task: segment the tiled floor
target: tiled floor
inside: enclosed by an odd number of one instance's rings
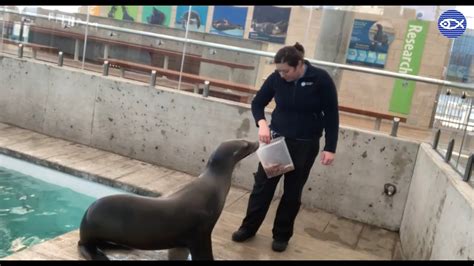
[[[286,251],[282,253],[272,252],[271,247],[271,230],[278,199],[273,202],[264,223],[255,238],[243,243],[231,242],[231,233],[237,229],[244,215],[249,195],[249,191],[232,186],[227,198],[225,207],[212,234],[214,257],[219,260],[378,260],[401,259],[399,238],[397,233],[335,216],[321,210],[310,210],[303,208],[298,215],[295,224],[295,232]],[[26,130],[0,123],[0,152],[27,158],[40,164],[67,171],[73,174],[85,176],[129,187],[138,187],[165,196],[197,177],[183,173],[96,149],[47,136]],[[82,260],[77,250],[78,229],[67,234],[18,252],[3,259],[8,260]],[[113,259],[133,260],[166,259],[166,251],[111,251],[106,253]]]

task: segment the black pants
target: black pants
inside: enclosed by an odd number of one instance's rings
[[[288,241],[293,234],[294,221],[300,208],[301,202],[302,191],[319,150],[319,138],[312,140],[294,140],[286,138],[286,143],[296,170],[284,174],[284,192],[277,209],[272,232],[274,239],[279,240]],[[261,164],[259,163],[257,172],[255,175],[255,183],[249,199],[246,216],[242,223],[241,228],[247,230],[252,233],[256,233],[264,220],[279,181],[282,175],[269,178],[268,179]]]

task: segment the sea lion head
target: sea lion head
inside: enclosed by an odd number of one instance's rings
[[[233,169],[236,163],[243,159],[257,150],[259,146],[259,141],[253,142],[241,139],[234,140],[229,140],[221,143],[211,155],[207,164],[207,166],[216,169],[227,169]]]

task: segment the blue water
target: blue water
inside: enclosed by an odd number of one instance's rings
[[[45,241],[78,228],[83,215],[88,206],[97,198],[111,194],[126,193],[120,190],[111,188],[49,169],[12,158],[0,155],[0,258],[7,256],[15,252]],[[28,173],[34,173],[32,178]]]

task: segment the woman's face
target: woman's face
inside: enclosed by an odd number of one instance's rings
[[[277,63],[276,66],[276,70],[280,75],[282,78],[289,82],[290,81],[294,81],[298,79],[302,75],[301,70],[301,69],[303,65],[301,61],[299,61],[298,65],[295,67],[289,66],[286,62],[284,63]]]

